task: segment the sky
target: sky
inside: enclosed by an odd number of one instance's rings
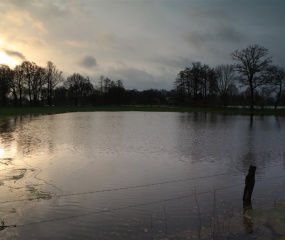
[[[93,84],[97,85],[100,74],[115,81],[122,80],[126,89],[146,90],[151,88],[171,90],[175,79],[179,71],[191,66],[191,62],[199,62],[214,67],[221,64],[233,64],[230,53],[238,49],[241,50],[252,44],[257,44],[268,49],[274,64],[285,67],[285,53],[284,49],[285,37],[285,0],[279,0],[0,0],[0,64],[8,64],[11,68],[25,60],[34,62],[41,66],[45,67],[48,61],[52,61],[63,73],[65,78],[75,73],[79,73],[84,76],[88,76]]]

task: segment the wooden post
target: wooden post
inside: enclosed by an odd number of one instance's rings
[[[245,185],[243,197],[243,203],[246,204],[251,205],[251,198],[255,183],[255,176],[256,166],[253,166],[251,165],[248,171],[248,173],[245,180]]]

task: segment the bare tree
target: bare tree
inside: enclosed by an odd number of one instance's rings
[[[51,106],[52,104],[53,91],[57,85],[58,84],[64,80],[62,74],[62,72],[58,70],[54,64],[50,61],[47,63],[46,72],[46,76],[47,92],[47,97],[48,105]]]
[[[209,97],[215,93],[216,89],[216,79],[214,69],[210,68],[208,65],[204,64],[203,65],[199,62],[193,62],[191,67],[186,67],[185,70],[179,72],[176,79],[175,78],[174,86],[177,96],[179,99],[181,104],[186,104],[196,106],[203,104],[206,106],[209,101]]]
[[[25,85],[25,89],[29,98],[30,104],[31,105],[38,105],[41,97],[43,85],[46,83],[45,78],[45,69],[41,67],[40,67],[36,64],[34,62],[24,61],[19,67],[19,71],[23,71],[23,77]]]
[[[204,72],[203,65],[199,62],[194,62],[192,63],[192,67],[190,70],[190,78],[193,94],[194,105],[197,105],[199,96],[203,90],[202,86],[204,85],[202,84]]]
[[[246,49],[241,50],[237,50],[231,53],[231,55],[236,64],[234,64],[234,68],[239,75],[239,79],[242,84],[249,87],[250,93],[250,110],[254,110],[254,91],[259,87],[263,85],[264,83],[263,73],[272,61],[270,56],[268,58],[268,49],[265,48],[256,44],[248,46]]]
[[[24,82],[26,87],[25,89],[27,94],[29,98],[30,104],[32,104],[32,80],[36,70],[36,64],[28,61],[25,61],[21,63],[20,67],[23,72]]]
[[[46,83],[46,77],[45,79],[46,73],[46,72],[44,68],[37,66],[36,69],[35,73],[32,80],[32,89],[33,105],[39,105],[40,100],[43,100],[43,95],[42,97],[43,92],[43,88]]]
[[[216,77],[214,69],[210,68],[208,65],[204,64],[201,70],[202,71],[201,76],[202,74],[201,88],[201,92],[203,96],[204,100],[204,106],[207,106],[209,101],[209,99],[208,98],[216,92],[216,85],[217,85],[216,81]]]
[[[116,103],[119,105],[121,105],[123,101],[123,97],[125,92],[124,86],[122,80],[117,80],[116,82],[115,93]]]
[[[178,96],[179,100],[179,103],[185,104],[186,100],[186,92],[188,89],[188,93],[190,92],[190,81],[187,81],[189,84],[187,85],[186,83],[186,73],[188,73],[188,69],[187,67],[184,71],[180,71],[177,76],[177,77],[174,82],[174,87]]]
[[[7,102],[7,97],[11,90],[11,87],[13,78],[13,74],[14,74],[13,70],[11,70],[9,66],[2,64],[0,66],[0,98],[3,106],[5,106]]]
[[[285,72],[283,68],[282,67],[274,66],[269,66],[267,69],[266,76],[267,86],[268,84],[267,90],[268,90],[270,94],[275,94],[275,99],[274,108],[277,109],[277,107],[280,101],[282,92],[285,88]]]
[[[84,78],[83,76],[78,73],[74,73],[73,75],[69,76],[65,82],[64,81],[64,86],[67,90],[67,93],[69,98],[75,106],[81,105],[88,102],[88,98],[92,95],[94,88],[88,77]]]
[[[17,65],[14,70],[14,77],[13,79],[11,89],[12,87],[12,92],[14,100],[14,104],[15,106],[19,105],[22,106],[23,102],[24,93],[25,91],[25,87],[24,72],[20,65]]]
[[[222,100],[224,107],[227,107],[229,95],[232,89],[232,85],[234,84],[234,70],[232,65],[220,65],[215,68],[215,72],[217,81],[217,86],[216,84],[217,90],[217,91]]]

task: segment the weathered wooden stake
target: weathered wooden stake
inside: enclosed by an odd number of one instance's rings
[[[245,180],[245,186],[244,190],[243,199],[244,204],[251,204],[251,198],[255,183],[255,176],[256,166],[253,166],[251,165],[248,171],[248,173]]]

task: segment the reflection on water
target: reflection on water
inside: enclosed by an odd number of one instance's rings
[[[18,224],[18,228],[8,228],[0,233],[7,239],[17,237],[28,238],[45,238],[106,239],[137,239],[156,238],[183,239],[196,236],[202,225],[201,237],[213,236],[213,232],[229,237],[240,236],[242,240],[247,238],[244,223],[250,226],[247,213],[241,205],[245,176],[250,165],[257,166],[255,187],[252,199],[255,208],[269,203],[268,199],[279,201],[284,200],[284,194],[280,189],[284,182],[284,157],[285,135],[284,118],[276,117],[263,117],[231,116],[206,113],[155,113],[133,112],[99,112],[95,113],[73,113],[43,116],[17,117],[0,120],[0,169],[1,217],[5,224]],[[262,234],[262,228],[253,223],[253,234]]]

